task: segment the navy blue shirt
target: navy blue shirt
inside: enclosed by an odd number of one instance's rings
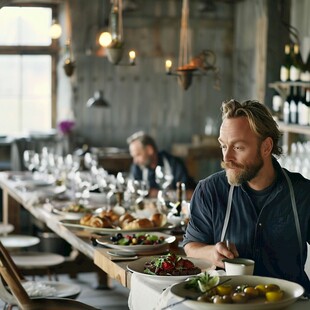
[[[171,183],[171,188],[176,189],[176,183],[179,182],[185,183],[187,189],[194,189],[196,185],[193,179],[189,176],[186,168],[183,161],[179,158],[170,154],[165,151],[159,151],[158,154],[158,166],[164,166],[163,158],[165,157],[170,165],[173,178],[172,185]],[[130,171],[130,173],[135,180],[142,180],[143,177],[141,168],[137,164],[132,164]],[[148,180],[151,188],[159,189],[159,185],[156,182],[155,169],[148,168]]]
[[[226,233],[226,238],[235,243],[240,257],[249,258],[255,260],[255,267],[254,274],[262,276],[276,277],[296,282],[304,286],[308,293],[310,292],[310,282],[304,270],[304,266],[307,256],[307,242],[310,243],[310,180],[304,178],[301,174],[288,172],[287,173],[293,185],[300,224],[302,239],[302,251],[303,255],[301,264],[299,245],[292,207],[288,184],[278,162],[274,158],[273,162],[277,173],[277,177],[273,188],[261,209],[257,210],[248,193],[245,184],[234,188],[231,213]],[[200,242],[208,244],[215,244],[220,241],[227,205],[230,186],[227,180],[225,171],[221,171],[199,182],[193,195],[190,207],[190,220],[183,241],[183,245],[192,242]]]

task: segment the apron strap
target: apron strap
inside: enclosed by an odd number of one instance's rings
[[[221,237],[220,241],[223,242],[225,237],[227,228],[229,221],[231,211],[232,199],[234,187],[235,186],[231,185],[230,188],[229,192],[227,205],[225,219],[224,218],[224,223],[221,235]]]
[[[291,201],[294,217],[297,234],[300,250],[300,254],[301,266],[303,266],[302,261],[302,239],[300,225],[298,214],[297,210],[295,197],[293,187],[290,179],[284,169],[282,169],[283,172],[288,184],[290,193]]]

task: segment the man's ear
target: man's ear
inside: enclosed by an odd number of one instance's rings
[[[272,153],[273,145],[273,141],[271,137],[268,137],[262,142],[261,147],[261,153],[263,157],[267,157]]]
[[[147,155],[152,156],[154,153],[154,148],[150,145],[146,145],[145,148]]]

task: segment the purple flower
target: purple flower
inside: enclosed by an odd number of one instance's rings
[[[72,130],[75,124],[76,123],[72,120],[65,120],[63,121],[62,121],[58,123],[58,127],[61,133],[64,134],[69,134]]]

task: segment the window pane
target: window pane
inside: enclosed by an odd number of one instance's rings
[[[7,31],[0,31],[0,45],[32,45],[34,46],[43,45],[47,46],[51,44],[51,39],[49,35],[49,30],[52,20],[52,11],[50,8],[20,7],[3,7],[0,11],[0,29]]]
[[[51,56],[47,55],[30,55],[22,56],[18,55],[10,56],[0,56],[0,88],[0,134],[8,134],[26,132],[34,130],[47,130],[51,129]]]

